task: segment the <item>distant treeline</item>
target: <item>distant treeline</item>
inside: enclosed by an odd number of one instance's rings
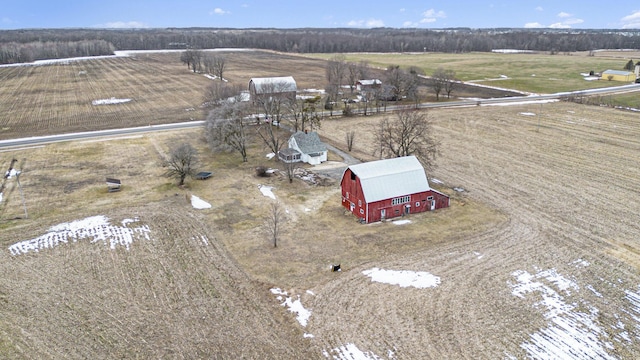
[[[57,40],[48,40],[46,41],[35,41],[23,43],[14,41],[5,43],[0,43],[0,64],[5,64],[31,62],[38,60],[88,56],[107,55],[113,54],[115,48],[110,42],[103,40],[85,40],[79,41]]]
[[[465,28],[447,29],[406,29],[384,28],[367,29],[313,28],[289,29],[227,29],[205,28],[168,28],[164,29],[35,29],[0,31],[0,62],[20,62],[43,58],[94,55],[102,55],[117,50],[146,50],[188,48],[252,48],[301,53],[392,52],[442,52],[459,53],[477,51],[485,52],[495,49],[512,49],[551,52],[587,51],[597,49],[640,49],[640,30],[586,30],[564,29],[469,29]]]

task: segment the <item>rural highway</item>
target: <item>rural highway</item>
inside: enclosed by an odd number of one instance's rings
[[[201,126],[206,122],[204,120],[167,124],[153,125],[138,127],[93,131],[34,137],[0,140],[0,149],[30,146],[36,146],[50,143],[77,140],[83,140],[94,138],[120,136],[126,136],[148,132],[165,131],[193,128]],[[418,108],[428,108],[447,107],[488,105],[555,100],[572,96],[586,96],[612,94],[629,92],[640,91],[640,83],[620,86],[576,91],[572,92],[565,92],[550,94],[483,99],[466,100],[437,103],[425,103],[419,104]],[[386,110],[394,110],[399,106],[388,106]]]

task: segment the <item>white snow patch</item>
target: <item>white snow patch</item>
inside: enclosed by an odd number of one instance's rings
[[[398,225],[402,225],[411,223],[411,221],[409,220],[397,220],[392,222],[394,223],[392,224]]]
[[[315,293],[312,291],[311,290],[307,290],[306,293],[310,295],[315,296]]]
[[[589,305],[578,307],[578,303],[567,303],[563,295],[569,296],[572,290],[576,291],[580,288],[575,282],[562,276],[554,269],[549,269],[532,274],[521,270],[511,273],[517,280],[517,284],[512,284],[512,293],[516,296],[523,298],[530,293],[538,293],[543,298],[534,306],[546,308],[544,315],[548,322],[548,326],[531,335],[529,340],[520,345],[530,359],[569,359],[584,360],[597,358],[602,359],[616,359],[607,353],[606,349],[613,349],[613,344],[602,339],[607,338],[607,332],[598,325],[598,309]]]
[[[315,336],[313,334],[305,333],[303,335],[304,338],[314,338]]]
[[[276,198],[272,191],[273,189],[274,188],[269,186],[263,185],[258,185],[258,187],[264,196],[270,197],[271,198],[275,200]]]
[[[439,184],[444,184],[444,182],[438,179],[434,178],[433,178],[430,180],[434,183]]]
[[[299,323],[305,328],[311,315],[311,311],[304,308],[302,304],[299,296],[295,301],[290,297],[284,297],[284,301],[281,305],[287,307],[290,312],[297,314],[296,318]],[[282,290],[278,288],[272,288],[271,291],[273,294],[278,295],[277,299],[282,301],[282,296],[288,295],[287,292]]]
[[[272,153],[269,153],[265,156],[269,159],[272,159],[275,155],[275,153],[271,152]]]
[[[356,344],[350,343],[331,350],[330,352],[324,351],[323,354],[326,358],[337,360],[378,360],[382,358],[371,352],[364,352],[357,348]]]
[[[133,99],[120,99],[113,97],[109,99],[92,100],[92,105],[106,105],[117,104],[129,102]]]
[[[6,172],[5,174],[5,178],[9,179],[20,174],[20,172],[13,168],[12,169]]]
[[[194,195],[192,195],[191,198],[191,202],[192,206],[196,209],[207,209],[212,207],[211,204]]]
[[[418,288],[426,288],[435,287],[440,284],[440,278],[427,272],[402,271],[386,270],[375,268],[370,269],[362,272],[366,276],[370,277],[372,282],[379,282],[394,285],[398,285],[401,287],[408,287],[410,286]]]
[[[148,240],[150,231],[148,225],[144,225],[137,227],[128,227],[130,223],[136,222],[139,220],[131,220],[123,221],[123,226],[112,225],[106,216],[99,215],[66,223],[62,223],[51,227],[46,234],[36,238],[19,242],[10,246],[9,250],[13,256],[26,253],[31,251],[36,252],[48,248],[52,248],[63,243],[76,242],[82,239],[88,238],[92,244],[101,241],[106,245],[109,245],[111,249],[115,249],[118,245],[123,246],[128,250],[130,245],[133,241],[141,236]]]
[[[535,113],[527,112],[521,112],[518,114],[525,116],[533,116],[537,115]]]
[[[3,194],[4,193],[0,192],[0,204],[2,202],[3,198]]]

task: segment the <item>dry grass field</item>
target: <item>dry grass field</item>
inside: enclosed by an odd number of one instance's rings
[[[341,208],[338,186],[317,186],[298,180],[290,185],[284,176],[255,177],[255,165],[278,166],[260,145],[252,146],[247,164],[237,154],[211,154],[197,130],[57,144],[0,151],[0,166],[4,167],[15,157],[29,219],[24,219],[21,194],[15,177],[8,179],[0,208],[0,306],[0,354],[7,358],[66,358],[431,359],[520,359],[531,358],[598,359],[635,359],[640,353],[640,249],[638,217],[640,210],[640,127],[635,113],[568,103],[437,109],[428,113],[441,144],[437,168],[429,174],[433,186],[453,197],[450,209],[410,216],[410,224],[381,223],[362,226]],[[173,145],[187,141],[198,148],[203,167],[215,175],[206,181],[189,180],[183,189],[162,175],[161,160]],[[353,156],[372,160],[372,131],[379,116],[325,119],[319,132],[329,143],[342,148],[347,130],[358,129]],[[402,287],[373,281],[362,272],[374,268],[401,271],[427,272],[440,278],[439,286],[431,288]],[[273,248],[261,227],[271,200],[260,192],[259,185],[268,185],[287,210],[288,220],[277,248]],[[278,287],[312,313],[304,327],[270,290]],[[51,247],[13,256],[9,248],[20,241],[46,238]],[[102,215],[110,222],[83,232],[80,220]],[[122,178],[123,191],[107,193],[104,177]],[[62,224],[78,237],[50,236],[53,226]],[[210,209],[195,209],[188,200],[192,194],[212,204]],[[328,266],[340,262],[344,271],[332,274]],[[301,87],[317,87],[310,76]]]

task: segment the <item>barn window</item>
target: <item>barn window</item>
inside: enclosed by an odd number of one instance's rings
[[[346,192],[346,199],[349,199],[349,192]]]
[[[427,196],[427,200],[432,201],[433,200],[433,196],[429,196],[428,198]]]
[[[364,214],[364,210],[362,209],[360,209],[360,214]]]
[[[398,205],[408,203],[410,202],[410,195],[405,196],[392,199],[392,205]]]
[[[358,202],[358,206],[361,207],[362,206],[362,202],[359,198]]]
[[[416,207],[420,207],[420,202],[416,202],[415,205]]]
[[[350,176],[352,181],[355,181],[356,180],[356,176],[355,173],[351,172]]]

